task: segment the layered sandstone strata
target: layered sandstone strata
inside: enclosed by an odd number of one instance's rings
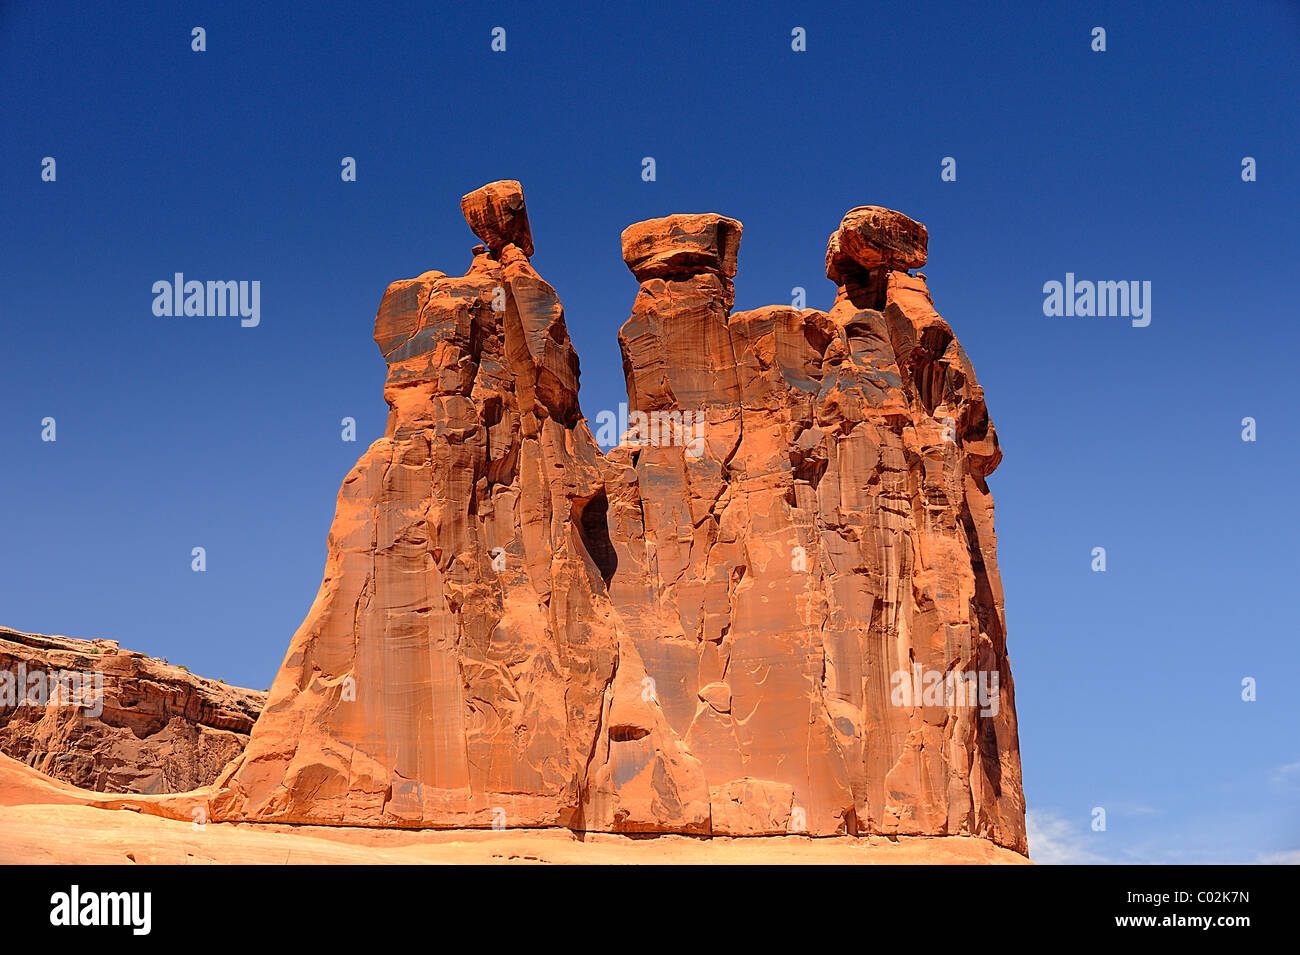
[[[191,675],[186,669],[119,647],[117,642],[39,635],[0,628],[0,751],[60,780],[96,792],[156,794],[185,792],[212,783],[224,767],[241,752],[264,701],[264,694]]]
[[[403,827],[564,826],[581,830],[732,834],[973,834],[1025,851],[1017,735],[987,482],[1001,454],[969,362],[912,269],[925,263],[926,229],[901,214],[871,206],[852,210],[828,243],[827,272],[839,289],[831,312],[775,306],[732,314],[741,223],[715,214],[674,216],[633,225],[623,235],[624,257],[641,286],[620,338],[632,417],[670,422],[602,456],[578,404],[579,367],[555,292],[530,266],[533,238],[519,183],[500,181],[463,198],[465,217],[483,242],[464,277],[432,272],[390,285],[380,306],[374,336],[388,364],[389,427],[342,484],[319,597],[292,643],[245,753],[222,775],[213,804],[215,818]]]

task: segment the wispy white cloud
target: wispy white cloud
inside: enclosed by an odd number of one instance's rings
[[[1029,810],[1026,814],[1026,820],[1030,859],[1035,863],[1051,865],[1071,865],[1103,864],[1110,861],[1096,848],[1096,840],[1104,837],[1104,833],[1092,832],[1088,816],[1076,822],[1053,812],[1041,810]]]
[[[1271,853],[1264,853],[1259,855],[1256,860],[1258,864],[1271,865],[1300,865],[1300,849]]]
[[[1271,773],[1271,781],[1276,785],[1285,788],[1290,788],[1300,785],[1300,761],[1280,765],[1274,768]]]

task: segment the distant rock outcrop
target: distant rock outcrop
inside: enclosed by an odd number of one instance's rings
[[[923,276],[907,272],[925,263],[927,230],[902,214],[871,206],[851,210],[829,241],[825,268],[839,290],[831,312],[776,305],[732,314],[741,223],[715,214],[666,216],[627,228],[623,256],[641,286],[620,336],[632,428],[621,446],[602,455],[578,404],[579,366],[555,291],[531,268],[532,234],[518,182],[487,185],[461,200],[466,219],[482,241],[464,277],[432,272],[391,284],[379,308],[374,336],[388,364],[389,427],[342,483],[321,592],[293,641],[247,748],[219,779],[212,805],[215,819],[410,827],[565,826],[578,830],[750,835],[778,833],[977,835],[1024,853],[1025,835],[1017,733],[987,478],[1001,455],[970,361],[932,305]]]
[[[185,792],[212,783],[224,767],[242,751],[266,695],[195,676],[184,669],[136,652],[122,650],[114,640],[84,640],[24,633],[0,627],[0,751],[52,777],[88,790],[106,793],[163,794]]]

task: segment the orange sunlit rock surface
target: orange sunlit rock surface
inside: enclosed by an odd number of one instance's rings
[[[391,284],[379,307],[374,336],[388,363],[388,431],[363,456],[341,487],[323,584],[285,659],[247,748],[215,785],[214,819],[391,827],[566,827],[574,830],[729,835],[975,835],[1024,853],[1025,835],[1016,722],[987,478],[1001,456],[970,361],[911,269],[925,262],[926,229],[899,213],[868,206],[850,211],[828,242],[827,271],[839,290],[831,312],[776,306],[732,313],[741,223],[715,214],[668,216],[628,227],[623,254],[640,287],[620,336],[631,420],[659,422],[602,455],[578,403],[579,367],[556,292],[531,267],[532,235],[518,182],[485,185],[461,200],[468,221],[483,241],[463,277],[433,272]]]

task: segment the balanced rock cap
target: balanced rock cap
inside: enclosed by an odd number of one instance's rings
[[[928,233],[924,225],[896,211],[876,206],[859,206],[845,214],[839,228],[829,239],[826,257],[826,275],[839,286],[853,273],[883,268],[903,271],[924,266],[927,260]]]
[[[623,259],[638,281],[673,276],[713,273],[732,279],[737,272],[737,255],[743,228],[739,221],[713,213],[700,214],[678,214],[636,223],[624,230],[621,236]]]
[[[502,180],[489,183],[462,197],[461,209],[473,232],[496,254],[509,244],[514,244],[527,256],[532,257],[534,247],[522,187],[518,181]]]

